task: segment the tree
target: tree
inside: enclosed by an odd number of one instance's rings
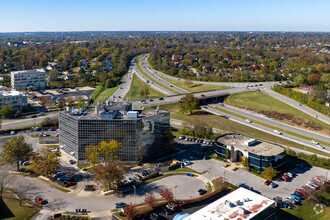
[[[296,76],[293,80],[295,84],[295,85],[299,86],[305,82],[306,81],[306,77],[304,75],[300,74]]]
[[[28,181],[30,180],[26,180],[24,181],[17,181],[14,188],[17,195],[17,197],[20,203],[20,206],[22,206],[22,204],[23,200],[27,197],[25,196],[30,193],[35,187],[32,182]]]
[[[63,100],[59,100],[57,105],[57,109],[58,107],[61,111],[65,106],[65,104]]]
[[[90,162],[93,166],[94,165],[98,163],[99,154],[99,150],[97,145],[95,146],[96,145],[91,145],[85,148],[86,160]]]
[[[67,107],[68,105],[70,108],[74,106],[75,100],[70,96],[66,98]]]
[[[124,172],[124,170],[121,164],[117,161],[112,161],[108,160],[103,163],[100,163],[92,168],[92,171],[95,175],[94,180],[103,184],[104,189],[107,190],[111,189],[114,185],[115,184],[119,185],[121,182],[123,178]]]
[[[5,188],[5,186],[9,184],[10,183],[12,179],[9,172],[5,170],[0,170],[0,198],[2,198]]]
[[[2,118],[9,118],[13,113],[14,115],[14,112],[13,107],[8,105],[4,105],[0,110],[0,114]]]
[[[118,157],[117,152],[121,150],[122,150],[122,144],[117,142],[118,141],[112,140],[108,142],[104,141],[102,141],[99,145],[99,151],[103,156],[104,154],[104,159],[107,160],[113,161],[114,160]]]
[[[48,59],[45,57],[44,57],[40,59],[39,66],[42,67],[46,67],[48,64]]]
[[[309,83],[313,85],[318,84],[318,82],[319,82],[321,78],[319,74],[314,73],[312,74],[311,74],[307,76],[307,80]]]
[[[60,160],[59,158],[61,154],[57,147],[55,148],[51,146],[40,146],[42,147],[38,149],[38,154],[33,155],[31,158],[32,163],[31,164],[33,171],[38,175],[43,175],[48,177],[50,175],[55,173],[60,167]],[[53,149],[57,149],[57,151],[51,150]]]
[[[248,161],[247,157],[243,156],[242,159],[241,164],[243,165],[241,166],[247,167],[248,165]]]
[[[25,160],[29,159],[33,150],[32,145],[25,142],[25,138],[21,135],[14,137],[6,142],[3,147],[1,154],[1,157],[4,163],[11,164],[12,164],[16,163],[17,167],[17,171],[19,171],[19,161],[21,160]]]
[[[167,188],[163,188],[162,190],[161,188],[160,194],[167,202],[168,200],[168,203],[173,201],[174,199],[174,197],[172,191]]]
[[[150,93],[149,88],[148,86],[144,86],[139,90],[139,94],[142,98],[147,99]]]
[[[289,148],[286,149],[286,154],[292,156],[296,157],[294,156],[296,156],[296,152],[292,150]]]
[[[85,107],[85,103],[83,98],[80,96],[79,96],[77,100],[77,104],[76,107],[79,108],[84,108]]]
[[[154,208],[155,206],[156,201],[155,197],[151,191],[150,193],[148,193],[145,197],[145,201],[147,205],[151,208]]]
[[[219,177],[214,180],[213,181],[214,189],[217,191],[221,191],[226,188],[226,182],[225,184],[224,179],[223,177]]]
[[[267,167],[267,169],[266,167],[263,173],[266,179],[269,180],[273,180],[277,175],[277,174],[275,169],[271,167]]]
[[[193,83],[190,79],[185,79],[184,84],[188,86],[189,87],[190,87],[194,84]]]
[[[226,159],[228,160],[230,157],[230,153],[229,149],[226,149],[226,153],[225,158]]]
[[[128,206],[124,207],[124,215],[127,219],[131,220],[134,219],[136,214],[135,205],[134,206],[131,202]]]
[[[195,95],[191,94],[188,94],[184,96],[181,103],[180,104],[180,110],[182,113],[186,113],[187,112],[191,114],[192,114],[193,110],[197,110],[200,109],[200,104],[198,99],[193,96]]]

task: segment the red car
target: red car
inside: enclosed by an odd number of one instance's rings
[[[263,183],[268,186],[273,182],[269,180],[268,180]]]
[[[40,197],[36,197],[35,200],[36,203],[40,204],[44,204],[45,202],[45,200]]]
[[[295,193],[296,192],[297,192],[305,196],[306,196],[306,194],[303,190],[299,189],[296,189]]]
[[[281,179],[287,182],[291,179],[288,175],[284,174],[281,174],[280,177]]]

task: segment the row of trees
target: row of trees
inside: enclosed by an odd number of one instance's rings
[[[200,138],[210,139],[214,138],[213,128],[205,123],[206,122],[197,121],[191,124],[185,123],[185,122],[181,124],[180,129],[182,134]]]

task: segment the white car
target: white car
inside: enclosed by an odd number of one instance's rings
[[[186,136],[182,135],[178,138],[182,140],[183,139],[185,139],[185,137]]]
[[[12,132],[9,134],[14,135],[17,133],[15,131],[10,131]]]
[[[185,164],[183,165],[188,166],[192,164],[190,161],[187,161],[183,163]]]
[[[248,119],[246,119],[246,122],[251,123],[252,123],[252,121]]]
[[[319,143],[317,144],[316,145],[316,146],[322,149],[325,149],[325,147],[319,144]]]
[[[269,185],[269,187],[274,188],[278,185],[277,184],[273,182],[272,181]]]
[[[279,131],[277,131],[279,130],[274,130],[274,133],[281,135],[283,133]]]
[[[317,144],[319,143],[314,140],[311,140],[312,143]]]

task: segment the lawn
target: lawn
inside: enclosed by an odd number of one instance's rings
[[[274,111],[281,113],[291,114],[299,118],[302,118],[313,122],[318,124],[325,129],[328,134],[330,134],[330,125],[318,120],[315,118],[300,111],[295,108],[268,95],[264,93],[260,92],[252,91],[248,91],[250,92],[245,92],[233,94],[226,98],[225,103],[231,105],[239,107],[243,107],[253,109],[259,110]]]
[[[107,88],[105,89],[96,97],[94,105],[96,104],[98,100],[104,101],[105,98],[106,100],[116,92],[116,90],[120,87],[118,86],[111,88]],[[93,92],[92,96],[94,94]],[[103,86],[102,88],[104,88]]]
[[[320,154],[321,155],[330,156],[330,154],[320,151],[316,149],[307,147],[285,139],[275,136],[247,126],[241,124],[221,117],[216,115],[211,114],[202,110],[196,111],[191,115],[187,115],[183,114],[179,111],[179,103],[170,103],[172,104],[161,105],[159,109],[164,110],[171,112],[171,118],[184,121],[191,123],[197,123],[202,121],[209,125],[213,127],[221,130],[225,133],[229,133],[231,132],[244,134],[249,136],[276,143],[293,148],[304,149],[311,152]],[[156,109],[156,105],[151,107],[145,109]]]
[[[98,87],[97,85],[95,90],[90,96],[91,99],[94,99],[94,97],[97,98],[99,94],[100,94],[106,89],[104,87],[99,85]]]
[[[137,67],[140,72],[151,81],[156,84],[164,88],[169,91],[174,93],[175,94],[180,94],[175,90],[174,90],[171,88],[161,83],[154,79],[141,68],[140,63],[141,58],[140,57],[137,61]]]
[[[132,102],[133,101],[145,99],[145,98],[140,96],[139,92],[142,87],[147,86],[149,87],[150,97],[151,98],[155,98],[164,97],[165,95],[157,91],[149,86],[143,82],[135,75],[133,75],[133,80],[131,85],[130,90],[124,98],[125,101],[128,97],[130,100],[130,97]],[[130,96],[131,94],[131,97]]]
[[[5,192],[3,196],[3,199],[0,198],[0,219],[17,220],[29,219],[38,212],[40,211],[34,207],[30,207],[30,205],[25,203],[22,204],[22,208],[21,206],[20,208],[19,201],[13,194],[9,192]],[[31,202],[27,200],[25,202],[32,204],[31,203],[33,202]]]
[[[158,75],[159,77],[168,82],[178,87],[186,90],[190,92],[199,92],[213,90],[218,90],[228,88],[230,87],[224,86],[213,85],[205,84],[199,84],[193,83],[190,85],[185,84],[185,82],[184,81],[174,80],[169,79]],[[148,61],[147,59],[147,61],[150,67],[150,65]]]

